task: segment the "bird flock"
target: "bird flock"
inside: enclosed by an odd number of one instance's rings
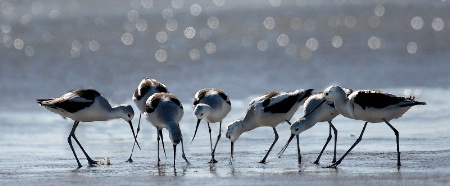
[[[329,122],[329,133],[326,142],[314,163],[318,164],[323,153],[334,133],[334,152],[332,162],[325,168],[336,168],[356,145],[361,141],[365,130],[368,123],[386,123],[392,130],[396,136],[397,150],[397,166],[401,167],[399,141],[399,133],[389,122],[400,117],[413,106],[427,104],[424,102],[416,101],[414,97],[402,97],[379,91],[371,90],[352,90],[335,85],[327,88],[322,92],[313,92],[313,89],[300,89],[290,92],[268,92],[254,99],[249,103],[245,115],[229,124],[226,133],[226,138],[230,140],[231,145],[230,158],[229,164],[233,164],[234,152],[234,144],[239,138],[242,133],[247,132],[259,127],[272,127],[275,138],[264,157],[259,163],[266,163],[267,158],[279,137],[276,126],[285,122],[290,125],[291,135],[283,148],[278,154],[279,159],[294,137],[296,137],[298,158],[298,163],[301,164],[301,156],[299,142],[299,134],[305,131],[320,122]],[[90,89],[80,89],[68,92],[58,98],[42,99],[36,99],[37,103],[49,110],[64,117],[71,118],[74,122],[72,129],[68,137],[68,143],[78,164],[78,168],[82,167],[72,144],[72,138],[77,143],[88,161],[89,166],[94,166],[99,163],[91,159],[76,137],[75,132],[80,122],[104,121],[114,119],[123,119],[128,123],[132,131],[134,142],[128,162],[133,163],[132,156],[136,145],[140,148],[137,138],[140,130],[140,122],[142,114],[156,129],[158,145],[157,154],[158,160],[156,165],[161,166],[159,141],[166,157],[162,129],[166,128],[173,146],[174,157],[173,162],[174,168],[176,163],[176,146],[181,143],[182,151],[182,158],[189,163],[184,151],[183,137],[180,125],[184,112],[183,106],[178,98],[167,90],[167,86],[155,79],[146,77],[139,84],[133,94],[132,99],[139,110],[139,118],[137,130],[135,134],[131,120],[134,116],[133,108],[129,105],[124,105],[111,106],[106,98],[96,90]],[[223,90],[216,88],[203,88],[194,94],[193,112],[197,119],[197,122],[191,144],[194,140],[199,126],[202,120],[206,121],[209,131],[211,154],[211,159],[208,163],[217,163],[215,152],[222,133],[222,121],[228,114],[232,108],[230,98]],[[352,146],[336,161],[337,130],[331,121],[339,114],[347,118],[364,121],[363,127],[359,136]],[[214,144],[210,123],[219,123],[219,130]],[[303,104],[303,116],[291,123],[292,117]]]

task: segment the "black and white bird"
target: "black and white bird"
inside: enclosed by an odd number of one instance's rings
[[[150,77],[145,77],[139,84],[134,93],[132,97],[132,99],[140,111],[138,125],[136,134],[136,138],[140,131],[140,124],[141,116],[145,111],[145,105],[148,98],[152,95],[156,93],[164,92],[168,92],[166,86],[155,79],[149,78]],[[132,151],[129,158],[126,162],[133,162],[132,157],[135,145],[133,145]],[[158,131],[158,135],[160,135],[162,140],[162,131]],[[164,142],[162,141],[163,148],[165,154]]]
[[[129,105],[120,105],[112,107],[106,99],[98,92],[92,89],[79,89],[67,93],[58,98],[42,99],[37,99],[37,103],[49,110],[62,116],[74,120],[74,124],[72,129],[68,138],[68,142],[78,164],[79,169],[82,166],[73,148],[71,138],[73,138],[79,146],[86,157],[90,166],[97,164],[97,161],[92,160],[86,152],[78,140],[75,135],[75,130],[80,122],[104,121],[108,120],[121,118],[128,122],[133,134],[133,138],[135,139],[135,143],[139,145],[135,137],[133,126],[131,121],[134,115],[133,108]]]
[[[211,150],[211,154],[212,158],[209,163],[217,163],[217,160],[215,160],[214,156],[216,148],[221,136],[221,126],[223,118],[225,118],[231,109],[231,103],[229,98],[227,94],[222,90],[215,88],[205,88],[198,91],[195,95],[193,106],[194,108],[194,113],[197,118],[197,123],[194,135],[191,142],[194,140],[197,130],[202,119],[206,120],[208,125],[210,140]],[[213,149],[211,133],[210,123],[215,123],[220,121],[219,126],[219,133]]]
[[[322,104],[322,101],[325,99],[322,93],[318,93],[311,96],[305,101],[304,107],[303,116],[294,122],[290,128],[291,131],[291,135],[288,141],[278,155],[279,158],[284,152],[295,135],[297,140],[298,163],[301,164],[301,157],[299,143],[299,134],[309,129],[315,125],[320,122],[328,122],[329,126],[329,134],[326,142],[314,163],[318,164],[321,157],[325,149],[332,137],[331,129],[334,133],[334,154],[332,162],[333,164],[336,160],[336,154],[337,134],[338,134],[337,130],[331,122],[335,117],[339,115],[333,103]],[[350,89],[345,89],[348,95],[353,91]]]
[[[147,99],[146,104],[146,108],[144,113],[144,117],[153,125],[160,131],[164,128],[168,130],[170,138],[172,142],[174,151],[174,168],[175,166],[176,152],[176,148],[177,144],[181,143],[182,147],[182,156],[185,161],[189,163],[185,156],[183,143],[183,139],[179,123],[184,114],[182,105],[178,99],[174,95],[170,93],[155,93]],[[159,149],[159,141],[160,137],[159,134],[157,138],[158,142],[158,166],[160,166]]]
[[[356,141],[346,153],[337,161],[328,167],[333,168],[340,164],[345,157],[361,140],[366,127],[368,123],[376,123],[385,122],[394,132],[396,136],[397,150],[397,166],[401,166],[399,144],[399,133],[389,122],[389,121],[400,117],[413,106],[418,105],[427,105],[423,102],[415,101],[414,98],[400,97],[391,94],[373,90],[362,90],[356,91],[347,96],[342,87],[334,85],[327,88],[323,93],[326,100],[333,102],[338,112],[342,115],[348,118],[365,121],[365,123],[360,135]]]
[[[263,159],[258,163],[266,163],[266,158],[277,141],[279,136],[275,127],[279,124],[285,121],[290,124],[289,121],[298,109],[311,94],[312,89],[306,90],[296,90],[292,92],[270,92],[256,98],[250,102],[245,116],[229,125],[227,131],[226,136],[231,142],[231,154],[230,165],[233,160],[233,151],[234,143],[242,133],[252,130],[256,128],[265,126],[272,127],[275,135],[275,139]]]

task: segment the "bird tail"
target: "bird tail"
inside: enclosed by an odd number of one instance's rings
[[[422,102],[416,101],[413,100],[413,101],[408,102],[402,105],[401,106],[401,107],[405,107],[417,105],[426,105],[426,102]]]

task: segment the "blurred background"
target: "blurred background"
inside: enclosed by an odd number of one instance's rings
[[[219,87],[230,95],[233,109],[223,123],[222,130],[232,121],[243,116],[248,102],[256,96],[269,91],[288,91],[311,88],[321,91],[334,83],[352,89],[379,89],[406,96],[415,95],[418,100],[428,102],[427,106],[415,108],[393,123],[400,130],[403,150],[448,150],[448,126],[450,74],[450,2],[446,0],[423,1],[419,0],[173,0],[95,0],[30,0],[24,1],[0,0],[0,131],[0,162],[7,162],[11,172],[26,170],[16,169],[18,157],[25,161],[39,159],[37,167],[49,166],[62,162],[64,167],[75,167],[75,162],[67,144],[71,123],[37,105],[34,99],[60,96],[70,90],[82,88],[95,88],[114,104],[129,103],[138,111],[130,98],[141,79],[148,76],[166,84],[170,92],[178,96],[185,107],[182,130],[188,139],[192,137],[195,121],[191,106],[195,92],[204,87]],[[125,122],[116,120],[99,125],[85,124],[77,130],[79,138],[93,157],[113,156],[113,163],[126,160],[132,144],[131,135]],[[272,141],[273,132],[269,127],[243,135],[236,148],[238,154],[246,150],[249,158],[259,159]],[[394,153],[394,136],[388,127],[374,127],[368,130],[368,142],[360,147],[364,151],[386,151]],[[143,121],[141,141],[144,150],[135,152],[137,161],[152,165],[156,154],[156,131],[147,121]],[[342,152],[352,144],[362,125],[353,125],[355,121],[338,116],[336,126],[344,139],[339,147]],[[187,155],[205,162],[209,160],[209,145],[206,127],[202,126],[191,149],[187,146]],[[317,154],[325,140],[328,128],[325,123],[307,133],[303,152]],[[229,142],[222,134],[217,156],[225,165],[229,155]],[[280,138],[279,143],[284,143],[289,133],[289,126],[284,124],[279,128]],[[293,150],[285,152],[292,157],[282,160],[285,165],[290,166],[296,156]],[[262,146],[248,146],[262,139]],[[213,124],[213,140],[219,128]],[[302,116],[299,110],[292,120]],[[53,162],[53,156],[64,160]],[[270,157],[274,159],[277,148]],[[385,160],[377,160],[373,165]]]

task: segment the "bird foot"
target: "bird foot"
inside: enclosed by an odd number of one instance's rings
[[[207,163],[217,163],[218,161],[213,158],[214,159],[212,159]]]
[[[268,163],[264,160],[259,161],[261,162],[257,162],[260,163],[264,164]]]
[[[313,162],[314,164],[318,165],[319,163],[319,161],[317,160]],[[334,162],[333,161],[333,163],[334,163]]]
[[[90,159],[89,161],[88,159],[89,166],[93,167],[94,166],[98,165],[98,161],[97,161]]]
[[[333,163],[335,164],[328,165],[330,166],[322,167],[325,168],[337,168],[337,164]]]
[[[133,163],[133,161],[130,157],[126,162],[131,163]]]

